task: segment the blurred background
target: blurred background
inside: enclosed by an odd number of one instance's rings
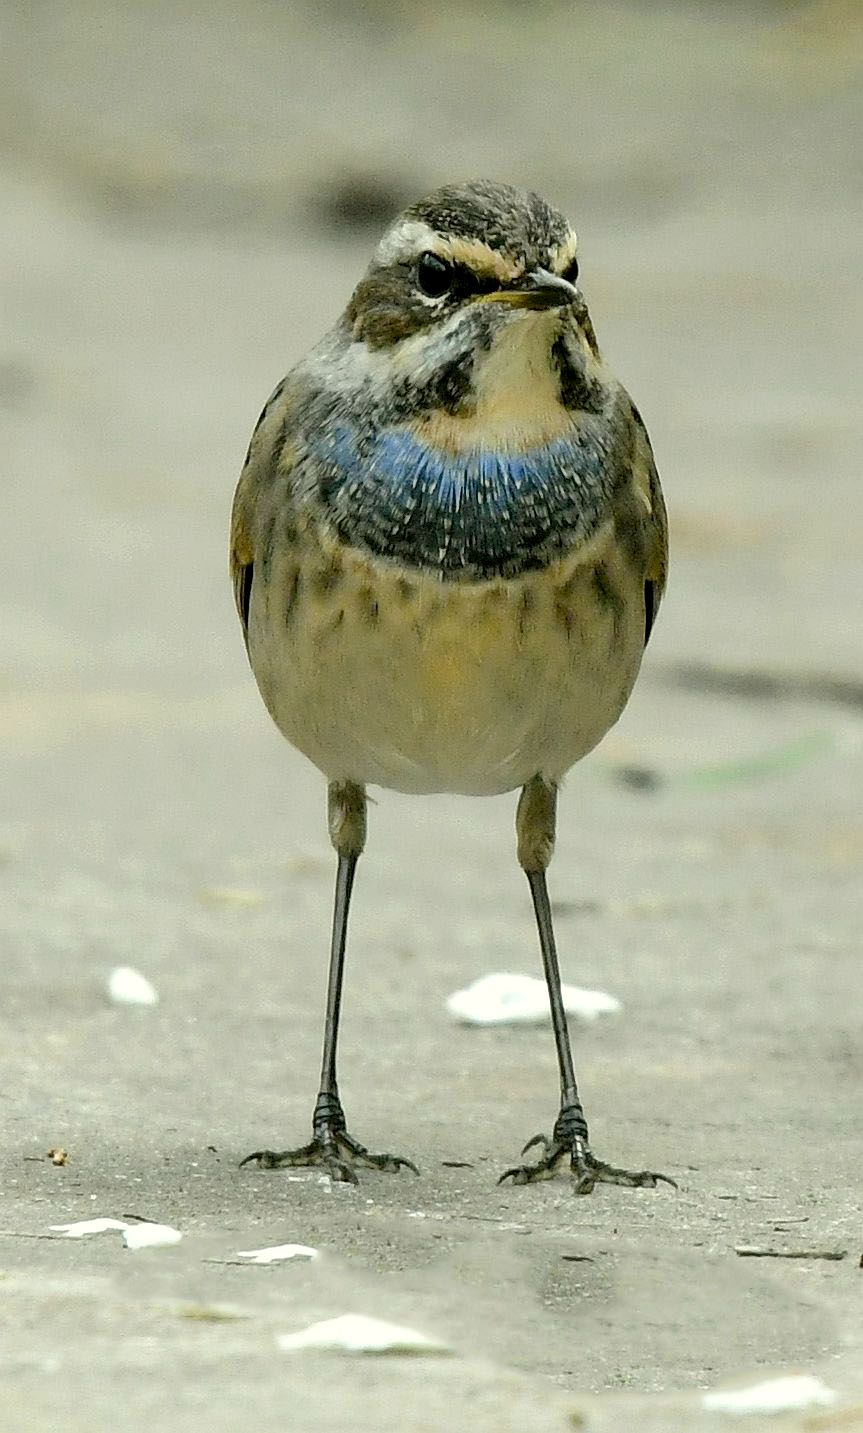
[[[857,0],[517,4],[129,2],[5,3],[0,18],[0,402],[3,670],[0,717],[7,773],[0,827],[4,905],[4,1034],[13,1156],[67,1137],[100,1166],[166,1147],[180,1163],[212,1134],[233,1156],[305,1129],[316,1076],[331,884],[322,781],[271,729],[247,668],[225,569],[231,495],[254,420],[275,382],[339,314],[382,228],[402,205],[446,179],[485,175],[538,189],[576,222],[584,289],[606,357],[638,401],[653,441],[672,519],[671,582],[637,692],[621,725],[569,781],[554,876],[566,978],[616,991],[638,1015],[588,1056],[599,1109],[620,1119],[613,1155],[667,1164],[691,1150],[718,1079],[741,1091],[763,1083],[762,1137],[788,1152],[801,1050],[835,1095],[833,1141],[851,1126],[840,1092],[861,1059],[853,1031],[863,825],[859,809],[863,544],[860,209],[863,12]],[[412,801],[384,794],[372,814],[370,849],[358,887],[346,1016],[345,1083],[365,1112],[356,1132],[414,1154],[454,1147],[464,1159],[501,1086],[501,1048],[465,1044],[451,1069],[444,994],[489,969],[536,969],[535,933],[513,858],[512,802]],[[507,1162],[555,1094],[553,1052],[547,1032],[518,1047],[523,1074],[482,1137]],[[132,1029],[101,997],[106,970],[127,962],[144,970],[163,994],[155,1022]],[[679,1123],[644,1148],[643,1073],[656,1082],[655,1103]],[[409,1055],[418,1062],[393,1110],[391,1078]]]
[[[638,691],[621,725],[572,779],[561,817],[560,898],[603,905],[631,879],[639,899],[669,899],[651,859],[670,861],[710,819],[757,864],[777,847],[805,860],[824,847],[855,869],[863,841],[848,765],[858,751],[863,522],[859,461],[861,432],[860,108],[863,17],[857,3],[487,5],[98,3],[5,5],[2,20],[2,270],[3,734],[10,774],[5,800],[10,982],[27,1012],[40,979],[67,1003],[110,962],[142,963],[185,995],[233,1009],[224,970],[248,983],[247,1017],[291,988],[310,1002],[296,1038],[313,1075],[331,879],[321,778],[272,731],[247,669],[225,572],[229,501],[253,421],[274,383],[339,314],[383,226],[406,201],[450,178],[484,174],[537,188],[571,216],[580,231],[583,284],[605,352],[647,417],[672,517],[672,579]],[[504,958],[530,969],[534,936],[512,861],[510,802],[405,801],[387,794],[375,813],[355,936],[363,977],[389,989],[389,954],[420,951],[432,990]],[[22,1078],[54,1101],[56,1074],[24,1056]],[[68,1050],[53,1032],[89,1097],[88,1044]],[[664,797],[612,792],[618,768]],[[699,858],[707,888],[722,878],[715,850]],[[596,930],[597,959],[619,941]]]
[[[331,880],[321,779],[272,732],[246,667],[224,568],[229,505],[251,425],[271,387],[341,310],[383,226],[403,203],[447,179],[484,174],[538,189],[569,213],[581,233],[583,285],[606,353],[647,417],[672,516],[672,580],[636,698],[563,807],[561,886],[590,905],[627,878],[652,891],[662,879],[637,863],[662,855],[643,794],[610,794],[617,778],[668,791],[661,817],[672,852],[706,820],[698,790],[732,789],[716,812],[740,846],[747,801],[758,807],[754,845],[856,861],[863,847],[860,819],[844,810],[859,720],[863,518],[860,472],[860,125],[863,19],[855,0],[802,3],[323,4],[56,3],[5,5],[1,22],[0,434],[3,453],[3,739],[10,771],[3,811],[10,890],[10,975],[27,1010],[36,980],[68,982],[66,1001],[116,957],[163,972],[198,1000],[216,958],[251,988],[247,1017],[266,1001],[259,974],[270,959],[275,987],[308,962],[308,1058],[313,1063]],[[377,875],[357,909],[358,943],[374,947],[387,985],[387,951],[426,945],[427,978],[447,982],[438,947],[485,970],[491,939],[525,964],[532,933],[510,863],[510,804],[385,799],[377,816]],[[421,925],[455,881],[460,926]],[[508,901],[496,927],[472,902],[474,890]],[[49,1099],[57,1087],[37,1063],[25,1073]],[[222,1012],[232,1003],[216,969],[211,995]],[[720,881],[714,852],[703,881]],[[420,868],[430,849],[451,857]]]

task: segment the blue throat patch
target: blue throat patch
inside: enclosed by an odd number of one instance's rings
[[[610,494],[614,466],[595,420],[583,418],[566,436],[525,452],[470,451],[452,455],[425,443],[407,428],[397,427],[366,433],[343,421],[312,444],[321,497],[343,540],[413,568],[433,568],[445,577],[509,576],[546,565],[588,535],[596,526]]]

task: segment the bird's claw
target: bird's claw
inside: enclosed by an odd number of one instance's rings
[[[522,1156],[535,1147],[541,1145],[548,1154],[551,1144],[548,1137],[541,1133],[534,1136],[526,1142],[521,1151]]]
[[[407,1158],[387,1153],[378,1154],[370,1152],[343,1129],[329,1129],[314,1137],[310,1143],[296,1150],[276,1151],[266,1149],[253,1152],[241,1161],[240,1167],[253,1162],[263,1169],[322,1167],[334,1182],[358,1184],[356,1167],[369,1168],[387,1172],[396,1172],[405,1167],[419,1176],[418,1168]]]
[[[596,1158],[580,1137],[567,1142],[559,1139],[548,1140],[544,1135],[536,1135],[523,1147],[522,1154],[540,1144],[545,1153],[535,1164],[517,1166],[507,1170],[499,1177],[498,1185],[509,1179],[517,1186],[554,1178],[568,1158],[574,1194],[590,1194],[598,1182],[633,1188],[656,1188],[661,1181],[676,1189],[676,1182],[663,1174],[648,1170],[630,1171],[616,1167]]]

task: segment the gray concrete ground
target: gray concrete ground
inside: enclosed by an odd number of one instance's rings
[[[772,1428],[863,1428],[860,965],[862,823],[859,158],[861,28],[855,3],[711,7],[596,4],[462,12],[351,7],[116,6],[8,4],[2,18],[0,403],[4,669],[0,714],[8,771],[2,814],[3,960],[0,1198],[0,1424],[10,1430],[526,1429],[669,1430],[720,1426],[694,1392],[732,1377],[788,1369],[819,1374],[842,1403],[769,1423]],[[247,670],[225,578],[226,513],[249,429],[272,383],[341,308],[386,211],[443,178],[481,171],[535,185],[573,214],[583,235],[583,281],[603,344],[649,421],[672,513],[673,579],[637,693],[619,726],[567,784],[553,881],[565,978],[619,995],[623,1014],[576,1033],[577,1060],[596,1147],[608,1158],[668,1170],[680,1192],[495,1187],[525,1138],[554,1119],[556,1079],[550,1031],[454,1028],[445,995],[488,970],[539,971],[527,891],[514,863],[511,801],[410,800],[380,793],[358,884],[346,995],[341,1082],[353,1129],[371,1145],[410,1153],[423,1177],[367,1175],[357,1190],[236,1167],[248,1149],[302,1139],[315,1092],[331,892],[322,780],[271,731]],[[453,1357],[379,1360],[280,1353],[274,1336],[345,1311],[372,1313],[445,1337]],[[61,1221],[127,1213],[177,1224],[181,1245],[129,1254],[114,1235],[72,1242],[48,1234]],[[106,973],[121,963],[144,971],[162,995],[157,1009],[120,1009],[106,1000]],[[289,1239],[321,1248],[316,1264],[241,1267],[235,1252]],[[739,1244],[847,1253],[838,1261],[742,1259]],[[638,790],[620,774],[635,766],[655,777]]]

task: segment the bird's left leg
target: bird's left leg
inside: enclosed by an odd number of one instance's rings
[[[332,782],[328,794],[328,815],[330,836],[338,857],[320,1087],[312,1118],[312,1141],[303,1147],[285,1151],[259,1150],[246,1157],[241,1164],[253,1162],[266,1169],[322,1165],[334,1180],[357,1183],[355,1166],[391,1171],[407,1168],[419,1172],[410,1160],[398,1155],[372,1153],[349,1134],[339,1095],[336,1072],[336,1054],[349,907],[357,861],[364,847],[366,830],[366,795],[362,787],[350,782]]]
[[[550,1139],[538,1134],[525,1145],[522,1154],[539,1145],[544,1153],[536,1164],[518,1166],[505,1171],[499,1182],[509,1179],[519,1185],[553,1177],[568,1160],[576,1194],[589,1194],[597,1182],[636,1187],[654,1187],[661,1181],[676,1186],[672,1179],[651,1171],[627,1171],[598,1160],[591,1150],[586,1120],[576,1084],[568,1030],[561,991],[560,975],[545,873],[554,850],[557,788],[537,775],[522,790],[516,816],[519,862],[527,875],[536,916],[560,1072],[561,1105]]]

